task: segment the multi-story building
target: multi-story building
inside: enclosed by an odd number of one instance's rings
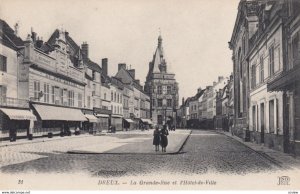
[[[0,47],[1,45],[0,54],[0,121],[0,139],[5,138],[10,138],[12,141],[15,140],[16,136],[23,136],[27,137],[29,129],[32,130],[33,126],[33,122],[36,118],[29,109],[28,99],[24,98],[20,98],[18,85],[19,79],[19,75],[21,79],[28,75],[19,74],[19,65],[22,61],[24,56],[24,51],[23,49],[24,43],[22,39],[18,37],[17,33],[17,29],[18,25],[15,26],[15,31],[4,21],[0,19],[0,35]]]
[[[146,123],[148,125],[153,123],[147,117],[147,113],[146,102],[150,100],[148,96],[144,94],[143,88],[140,84],[139,80],[135,79],[135,69],[127,69],[126,64],[121,62],[118,66],[118,71],[114,77],[118,78],[125,86],[133,89],[128,90],[129,92],[129,105],[128,103],[129,109],[130,119],[127,123],[135,129],[142,128],[143,128]]]
[[[99,65],[91,60],[89,57],[89,46],[85,41],[81,46],[81,51],[83,64],[84,68],[85,78],[85,82],[86,84],[84,90],[84,97],[85,105],[83,111],[88,120],[87,122],[84,122],[83,129],[92,133],[103,131],[102,130],[103,123],[101,123],[101,120],[94,116],[94,110],[98,110],[101,109],[101,90],[100,92],[101,86],[101,69]]]
[[[247,57],[248,49],[249,44],[248,43],[249,39],[253,36],[257,28],[257,7],[261,1],[247,1],[241,0],[238,7],[238,12],[230,42],[229,43],[229,47],[232,51],[234,90],[234,129],[233,133],[241,138],[245,137],[246,130],[248,130],[248,125],[249,85],[249,78]]]
[[[87,119],[80,110],[84,107],[84,90],[85,86],[83,66],[82,62],[78,54],[79,48],[69,36],[67,32],[60,31],[56,30],[52,36],[58,36],[53,40],[51,37],[48,42],[44,44],[42,41],[37,39],[35,32],[28,36],[25,42],[24,61],[20,64],[19,73],[19,98],[28,99],[30,100],[30,104],[37,119],[34,124],[33,135],[41,135],[59,133],[62,135],[67,134],[72,134],[69,132],[73,129],[79,128],[82,122],[87,121]]]
[[[297,65],[299,60],[299,40],[298,38],[300,5],[298,1],[282,0],[284,1],[241,1],[239,5],[239,9],[236,23],[230,43],[230,46],[233,51],[234,71],[234,85],[235,97],[234,112],[236,121],[240,121],[244,118],[247,118],[244,126],[244,130],[240,131],[243,137],[254,142],[263,143],[267,146],[274,149],[297,153],[297,145],[298,139],[296,130],[298,122],[297,116],[298,112],[297,103],[297,95],[299,80]],[[246,107],[239,106],[246,93]],[[239,131],[241,122],[235,122],[234,128]],[[246,90],[239,91],[239,85],[246,86]],[[240,114],[242,107],[243,111],[247,110],[248,114]],[[246,79],[239,79],[245,75],[251,75]]]
[[[155,124],[163,124],[168,121],[168,125],[176,125],[176,110],[178,106],[178,84],[175,79],[175,74],[167,72],[167,64],[164,57],[164,53],[162,45],[162,38],[160,35],[158,38],[158,45],[155,52],[153,56],[153,60],[149,64],[149,70],[146,79],[145,85],[145,89],[146,93],[150,96],[151,104],[151,115],[152,119]]]
[[[123,93],[124,87],[122,82],[118,79],[114,77],[111,77],[111,84],[110,88],[111,96],[111,108],[112,112],[111,119],[111,125],[115,127],[117,131],[123,130]]]
[[[111,116],[112,112],[111,107],[111,99],[110,82],[110,78],[109,78],[107,73],[108,69],[108,59],[103,57],[101,65],[102,69],[101,76],[101,86],[100,90],[101,98],[101,107],[100,109],[94,108],[94,112],[99,121],[101,126],[100,127],[101,130],[108,130],[110,125],[111,125]]]
[[[188,128],[198,128],[200,127],[199,122],[199,104],[200,106],[199,100],[202,95],[204,91],[200,88],[198,88],[197,93],[196,95],[190,98],[189,105],[189,113],[190,117],[187,123]]]
[[[282,8],[285,9],[284,22],[286,23],[280,27],[284,29],[282,31],[282,38],[283,42],[282,49],[283,55],[280,55],[281,59],[283,62],[280,66],[281,70],[278,75],[274,76],[268,81],[267,86],[267,90],[271,92],[283,92],[282,100],[283,104],[282,109],[282,127],[281,131],[283,136],[283,143],[284,151],[300,155],[300,95],[300,45],[300,2],[292,0],[285,0],[285,7]]]

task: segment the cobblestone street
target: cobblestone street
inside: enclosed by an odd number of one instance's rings
[[[123,139],[135,137],[151,138],[151,133],[121,134],[101,136],[90,136],[86,137],[27,144],[1,147],[1,169],[2,173],[28,173],[32,172],[39,173],[87,173],[91,176],[116,177],[124,175],[128,176],[143,175],[154,173],[164,173],[180,175],[186,175],[212,173],[222,174],[226,173],[243,175],[249,173],[253,173],[274,171],[283,169],[268,158],[264,157],[241,143],[227,136],[210,131],[201,131],[196,130],[192,132],[182,150],[177,154],[166,155],[134,154],[68,154],[67,151],[86,145],[99,144],[99,142],[109,141],[112,138],[118,138]]]

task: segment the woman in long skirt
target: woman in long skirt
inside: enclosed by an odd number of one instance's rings
[[[153,133],[153,145],[155,145],[155,150],[156,152],[159,151],[160,139],[160,131],[158,126],[157,126]]]
[[[168,144],[168,138],[167,136],[169,135],[166,125],[164,125],[162,130],[161,131],[161,142],[162,152],[166,152],[166,148]]]

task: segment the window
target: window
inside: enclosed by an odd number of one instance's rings
[[[52,86],[51,89],[51,99],[53,104],[55,104],[55,86]]]
[[[252,121],[253,131],[254,131],[258,130],[256,128],[256,106],[252,106]]]
[[[49,93],[50,88],[49,84],[44,83],[44,101],[45,103],[49,103],[49,95],[50,91]]]
[[[6,102],[6,96],[7,90],[6,86],[0,85],[0,104],[5,104]]]
[[[157,105],[158,107],[162,107],[162,99],[157,99]]]
[[[78,93],[78,107],[82,107],[82,94],[80,93]]]
[[[40,99],[40,82],[38,81],[34,81],[34,100],[39,101]]]
[[[119,104],[120,100],[120,97],[118,93],[117,97],[117,101]]]
[[[2,55],[0,55],[0,71],[7,72],[7,57],[6,57]]]
[[[116,103],[116,92],[114,92],[114,100]]]
[[[299,44],[300,44],[299,40],[299,36],[298,34],[293,38],[292,43],[292,55],[293,63],[292,61],[293,66],[299,65],[300,63],[300,51]]]
[[[251,88],[254,89],[256,85],[256,65],[252,65],[251,72]]]
[[[70,106],[74,106],[74,91],[68,91],[68,105]]]
[[[104,100],[106,100],[106,93],[104,93]]]
[[[111,110],[113,114],[113,105],[111,105]]]
[[[96,73],[93,69],[92,74],[92,79],[95,80],[95,75]]]
[[[156,106],[155,99],[152,99],[152,106],[155,107]]]
[[[269,49],[269,58],[270,70],[269,74],[270,72],[270,76],[274,75],[274,46],[271,46]]]
[[[157,92],[158,94],[162,94],[162,86],[158,86],[157,89],[158,91]]]
[[[111,91],[111,101],[113,101],[113,91]]]
[[[167,94],[171,94],[171,86],[167,86]]]
[[[158,115],[157,118],[158,125],[159,124],[163,124],[163,120],[162,122],[163,118],[162,120],[162,115]]]
[[[90,96],[87,96],[87,108],[90,108],[91,106],[91,100]]]
[[[60,89],[60,95],[61,105],[63,105],[64,99],[64,90],[62,89]]]
[[[93,99],[93,107],[96,107],[96,101],[97,100]]]
[[[87,84],[88,88],[92,87],[90,85],[90,81],[91,80],[87,79]]]
[[[270,100],[272,101],[269,101],[269,131],[270,133],[274,133],[275,129],[275,122],[274,124],[275,120],[275,114],[274,110],[275,112],[274,105],[274,100]]]
[[[263,83],[264,81],[264,65],[263,60],[264,60],[262,55],[260,58],[260,83]]]

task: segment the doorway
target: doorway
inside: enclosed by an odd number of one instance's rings
[[[265,127],[265,116],[264,103],[261,103],[260,106],[260,116],[261,120],[260,121],[261,125],[260,129],[261,127],[261,143],[264,143],[264,139]]]

